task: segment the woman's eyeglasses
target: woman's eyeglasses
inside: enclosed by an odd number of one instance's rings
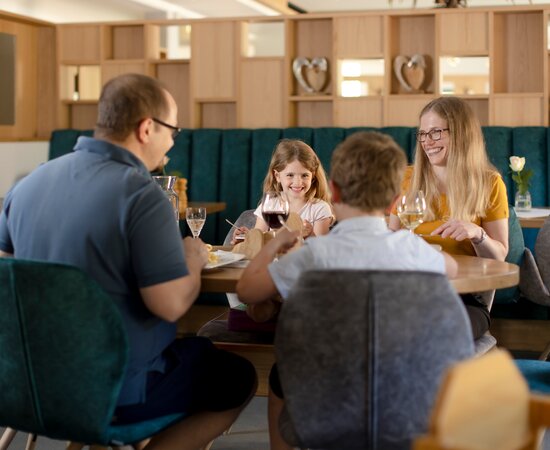
[[[441,139],[443,130],[448,132],[449,128],[445,128],[443,129],[433,129],[428,132],[417,132],[416,135],[416,140],[419,142],[423,142],[427,139],[425,138],[428,137],[433,141],[437,141]]]
[[[176,138],[182,130],[181,129],[181,128],[171,125],[162,121],[158,119],[153,117],[152,120],[157,123],[168,128],[172,130],[172,137],[174,141]]]

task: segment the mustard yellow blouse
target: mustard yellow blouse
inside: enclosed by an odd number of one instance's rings
[[[490,205],[482,222],[489,222],[509,217],[508,201],[506,187],[500,175],[495,177],[491,188]],[[469,240],[459,241],[449,238],[442,238],[439,236],[423,237],[427,242],[441,245],[443,250],[450,254],[475,256],[476,254],[472,244]],[[436,220],[425,222],[420,225],[415,229],[415,233],[425,235],[429,234],[443,223],[450,218],[446,195],[442,194],[440,198],[440,203],[441,207],[435,209]],[[408,189],[412,175],[412,167],[409,167],[406,172],[402,187],[402,193]],[[482,220],[480,217],[476,217],[472,222],[481,227]],[[397,215],[395,205],[391,213]]]

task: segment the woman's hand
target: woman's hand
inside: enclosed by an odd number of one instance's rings
[[[234,229],[233,238],[231,241],[231,245],[235,245],[236,243],[241,242],[244,240],[242,238],[238,240],[237,236],[244,236],[248,233],[249,229],[246,227],[239,227]]]
[[[481,233],[481,227],[471,222],[453,219],[446,222],[434,230],[430,235],[439,235],[443,238],[450,238],[458,241],[462,241],[466,239],[476,239],[480,237]]]

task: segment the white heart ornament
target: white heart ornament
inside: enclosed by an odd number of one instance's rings
[[[397,56],[394,61],[394,72],[399,82],[406,92],[419,92],[424,81],[426,64],[425,62],[424,55],[416,54],[409,59],[408,57],[401,55]]]
[[[300,86],[308,93],[318,93],[323,91],[329,81],[328,62],[326,58],[322,57],[314,57],[311,61],[307,58],[303,57],[298,57],[293,60],[292,67],[294,75]]]

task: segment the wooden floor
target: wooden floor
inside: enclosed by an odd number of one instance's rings
[[[512,350],[517,350],[537,352],[542,352],[546,346],[550,341],[550,321],[542,320],[521,320],[499,319],[492,319],[491,332],[497,340],[497,346]]]

